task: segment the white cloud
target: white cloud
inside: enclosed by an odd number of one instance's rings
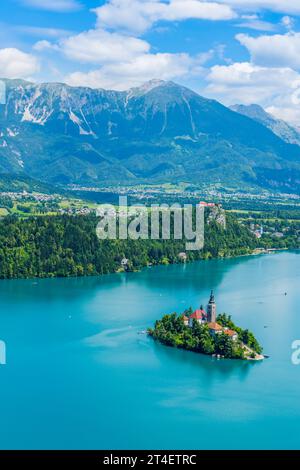
[[[223,66],[217,65],[212,67],[206,78],[208,85],[204,91],[207,95],[218,99],[228,105],[239,103],[250,104],[257,103],[270,110],[278,117],[284,118],[296,125],[300,123],[300,74],[289,68],[274,68],[257,66],[248,62],[237,63],[227,66]]]
[[[13,26],[15,27],[10,26],[10,29],[12,29],[18,32],[26,34],[32,36],[54,38],[58,38],[71,35],[72,33],[71,31],[63,29],[57,28],[38,27],[32,26],[28,26],[24,25],[26,26]]]
[[[242,11],[251,11],[268,10],[281,13],[294,14],[300,14],[300,4],[299,0],[218,0],[219,3],[225,4],[238,9]]]
[[[75,0],[21,0],[21,1],[24,5],[44,10],[62,12],[68,12],[80,9],[82,5],[81,5],[79,1]]]
[[[89,63],[100,63],[125,61],[130,60],[138,55],[148,53],[150,49],[150,44],[140,39],[116,33],[111,33],[107,31],[98,29],[80,33],[63,40],[60,43],[60,49],[68,58],[79,61]]]
[[[252,62],[261,65],[275,67],[285,67],[300,68],[300,56],[299,52],[300,48],[300,33],[288,33],[283,35],[278,34],[274,35],[263,35],[255,38],[245,34],[240,34],[236,36],[237,40],[249,50]]]
[[[295,23],[295,19],[289,16],[285,16],[281,18],[281,23],[287,30],[292,31],[294,27]]]
[[[39,71],[39,66],[38,62],[36,58],[30,54],[25,53],[17,49],[13,48],[6,48],[4,49],[0,49],[0,64],[1,76],[7,78],[30,78],[31,76]]]
[[[66,77],[67,83],[74,86],[88,86],[94,88],[107,88],[119,90],[125,90],[131,87],[137,86],[152,78],[167,80],[176,79],[195,74],[199,75],[203,70],[201,65],[203,57],[192,58],[187,54],[177,54],[160,53],[156,54],[147,54],[137,57],[130,61],[119,63],[107,64],[97,70],[94,70],[87,73],[79,72],[73,73]]]
[[[270,107],[266,107],[266,111],[274,116],[275,118],[284,120],[285,121],[290,123],[299,129],[300,129],[300,108],[290,107],[286,107],[268,106]]]
[[[259,31],[268,31],[270,32],[275,30],[277,26],[272,23],[265,21],[261,20],[259,16],[255,14],[251,14],[253,15],[242,15],[240,23],[236,24],[237,27],[251,29]]]
[[[203,65],[219,53],[218,48],[203,52],[193,56],[183,53],[154,53],[151,49],[151,45],[146,41],[125,33],[112,32],[98,27],[98,29],[89,30],[60,40],[53,44],[46,40],[40,41],[34,46],[37,51],[51,50],[58,51],[71,60],[81,64],[92,64],[96,66],[91,70],[83,70],[77,65],[75,71],[67,75],[66,80],[69,84],[76,86],[89,86],[95,88],[108,88],[122,90],[138,85],[150,79],[155,78],[167,80],[179,78],[185,76],[193,77],[203,73]]]
[[[54,50],[59,51],[60,49],[58,45],[52,43],[47,40],[42,40],[40,41],[39,41],[33,45],[33,49],[38,52],[40,52],[50,50]]]
[[[197,19],[216,20],[228,20],[236,17],[234,11],[227,5],[222,5],[216,2],[210,2],[198,0],[160,0],[110,0],[105,4],[95,9],[98,19],[98,27],[117,28],[141,33],[145,31],[149,28],[156,22],[160,20],[169,21],[179,21],[193,18]]]

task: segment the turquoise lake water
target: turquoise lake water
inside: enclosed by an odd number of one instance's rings
[[[300,338],[300,258],[298,253],[279,253],[274,255],[199,262],[187,265],[150,268],[140,273],[111,275],[97,278],[12,281],[0,281],[0,339],[7,343],[7,366],[0,366],[0,448],[5,449],[194,449],[300,449],[300,367],[292,364],[292,342]],[[165,347],[138,333],[149,326],[164,313],[179,312],[190,306],[196,307],[207,301],[211,287],[215,289],[219,311],[230,312],[238,325],[252,329],[270,358],[261,363],[213,359],[209,357]]]

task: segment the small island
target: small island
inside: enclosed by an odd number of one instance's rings
[[[217,308],[213,291],[212,290],[206,312],[202,306],[195,311],[191,308],[179,315],[175,313],[163,316],[161,320],[157,320],[153,329],[148,329],[148,334],[155,340],[166,345],[212,356],[221,358],[251,360],[256,361],[264,359],[262,352],[262,348],[253,334],[247,329],[243,329],[235,325],[229,315],[223,314],[217,315]]]

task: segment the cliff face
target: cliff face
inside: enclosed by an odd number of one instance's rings
[[[214,221],[220,225],[224,229],[226,229],[226,214],[225,210],[218,206],[216,206],[212,208],[211,207],[210,212],[208,218],[208,224]]]

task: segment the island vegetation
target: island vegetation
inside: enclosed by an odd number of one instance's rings
[[[187,324],[184,320],[192,315],[193,309],[188,309],[181,316],[175,313],[163,316],[161,320],[157,320],[153,329],[148,329],[148,334],[154,339],[165,345],[177,348],[185,349],[193,352],[233,359],[239,359],[258,360],[263,358],[262,353],[262,348],[252,332],[246,329],[242,329],[234,324],[230,316],[223,314],[218,315],[216,324],[222,327],[216,333],[211,324],[207,323],[200,324],[195,318],[191,323]]]

